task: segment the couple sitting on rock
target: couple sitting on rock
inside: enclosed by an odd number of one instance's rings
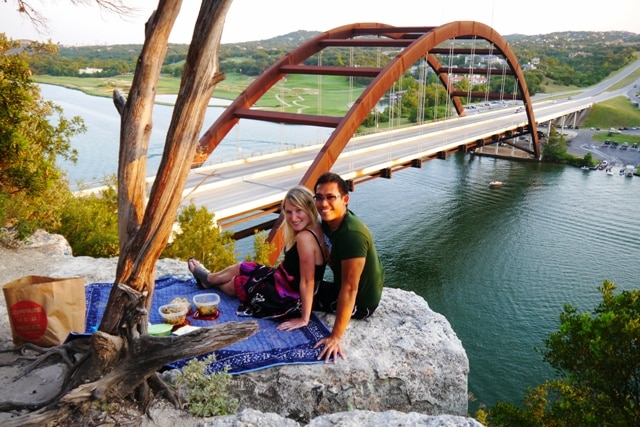
[[[290,331],[308,325],[312,309],[336,314],[331,334],[317,342],[314,348],[324,346],[318,357],[328,362],[332,357],[335,363],[338,357],[345,359],[341,340],[351,318],[363,319],[373,314],[380,300],[384,279],[384,270],[376,251],[370,232],[364,223],[348,209],[349,196],[347,183],[338,175],[329,172],[320,176],[314,188],[315,195],[304,186],[297,186],[288,191],[281,205],[281,210],[285,216],[285,248],[283,261],[275,268],[251,262],[244,261],[212,274],[195,259],[189,259],[188,265],[198,284],[204,288],[217,288],[226,294],[240,299],[239,313],[251,316],[284,320],[277,329]],[[333,272],[334,282],[322,281],[327,261]]]

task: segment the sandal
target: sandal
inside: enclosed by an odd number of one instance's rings
[[[192,275],[193,275],[198,286],[203,289],[206,289],[210,287],[210,283],[208,281],[208,275],[210,274],[209,270],[208,270],[201,265],[199,263],[195,258],[189,258],[188,263],[188,268]],[[195,262],[193,265],[193,270],[191,270],[191,261]]]

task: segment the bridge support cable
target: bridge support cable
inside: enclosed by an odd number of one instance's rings
[[[488,57],[488,61],[486,71],[486,79],[485,94],[485,98],[484,99],[486,104],[489,100],[489,96],[491,85],[491,78],[492,74],[491,71],[493,67],[493,45],[491,45],[489,50]]]
[[[417,123],[420,125],[424,124],[425,101],[426,95],[427,76],[428,77],[427,71],[428,69],[426,65],[423,57],[421,57],[419,64],[419,81],[418,102],[417,119]]]
[[[399,92],[398,93],[396,103],[397,101],[397,113],[396,118],[397,122],[397,126],[401,126],[402,108],[402,97],[404,92],[403,85],[403,75],[401,75],[398,81]]]
[[[455,41],[455,37],[451,39],[449,48],[447,76],[450,81],[454,75],[452,71],[453,69],[453,64]],[[450,106],[451,96],[446,98],[445,113],[445,119],[449,119],[450,110]],[[454,90],[456,81],[454,80],[451,88],[447,88],[447,90],[450,94],[453,88]],[[464,109],[463,112],[458,112],[459,115],[464,115]]]
[[[503,62],[502,67],[501,83],[500,90],[501,97],[500,101],[503,102],[504,100],[504,94],[506,83],[506,72],[507,64]]]
[[[438,115],[439,95],[439,89],[442,83],[438,82],[437,82],[434,87],[435,91],[434,102],[434,107],[433,120],[437,120],[439,119]]]
[[[376,107],[379,100],[392,90],[406,72],[423,58],[435,73],[441,85],[447,92],[447,117],[451,104],[459,116],[465,114],[460,97],[481,98],[485,94],[467,93],[458,93],[453,85],[455,75],[474,73],[474,68],[454,67],[451,56],[448,60],[448,67],[443,67],[439,57],[447,52],[452,55],[484,54],[497,51],[502,56],[517,84],[519,97],[524,101],[535,154],[539,154],[536,126],[529,96],[524,78],[514,55],[507,43],[498,33],[487,25],[472,21],[457,21],[434,27],[398,27],[377,23],[357,23],[338,27],[320,34],[301,45],[276,62],[251,83],[223,112],[212,126],[202,135],[194,161],[194,166],[210,155],[240,119],[268,121],[278,123],[326,127],[334,129],[307,171],[300,179],[300,184],[312,188],[315,181],[323,172],[329,171],[361,124]],[[371,80],[342,117],[318,114],[304,114],[303,110],[285,111],[274,111],[252,108],[279,81],[292,74],[305,74],[323,76],[342,76],[359,79],[367,78]],[[324,64],[322,59],[317,65],[305,65],[305,61],[317,54],[321,55],[325,49],[383,49],[388,56],[386,65],[369,66]],[[283,219],[281,215],[273,226],[269,239],[275,244],[278,252],[282,247],[279,226]],[[355,182],[366,177],[358,175],[359,171],[351,171],[344,178]],[[486,49],[468,45],[466,40],[472,40],[474,44],[480,40],[490,47]],[[495,99],[504,95],[491,93],[488,98]]]
[[[470,57],[468,57],[470,61],[469,72],[467,79],[468,79],[467,100],[467,105],[471,104],[472,99],[471,95],[473,87],[474,74],[475,58],[475,54],[476,40],[475,35],[472,39],[472,44]]]

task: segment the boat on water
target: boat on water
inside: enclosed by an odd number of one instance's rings
[[[614,174],[612,168],[608,168],[607,170],[606,168],[606,174],[609,176],[613,176]]]
[[[501,182],[503,181],[493,181],[489,183],[490,188],[491,187],[501,187],[503,183]]]

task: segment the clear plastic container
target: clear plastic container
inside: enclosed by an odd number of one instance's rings
[[[159,313],[163,319],[164,323],[172,325],[181,325],[185,323],[188,310],[188,306],[180,303],[181,304],[167,304],[162,306],[158,308]]]
[[[201,316],[209,317],[217,315],[218,311],[218,306],[220,302],[220,296],[215,293],[201,293],[203,294],[198,294],[193,297],[193,301],[198,311]]]

